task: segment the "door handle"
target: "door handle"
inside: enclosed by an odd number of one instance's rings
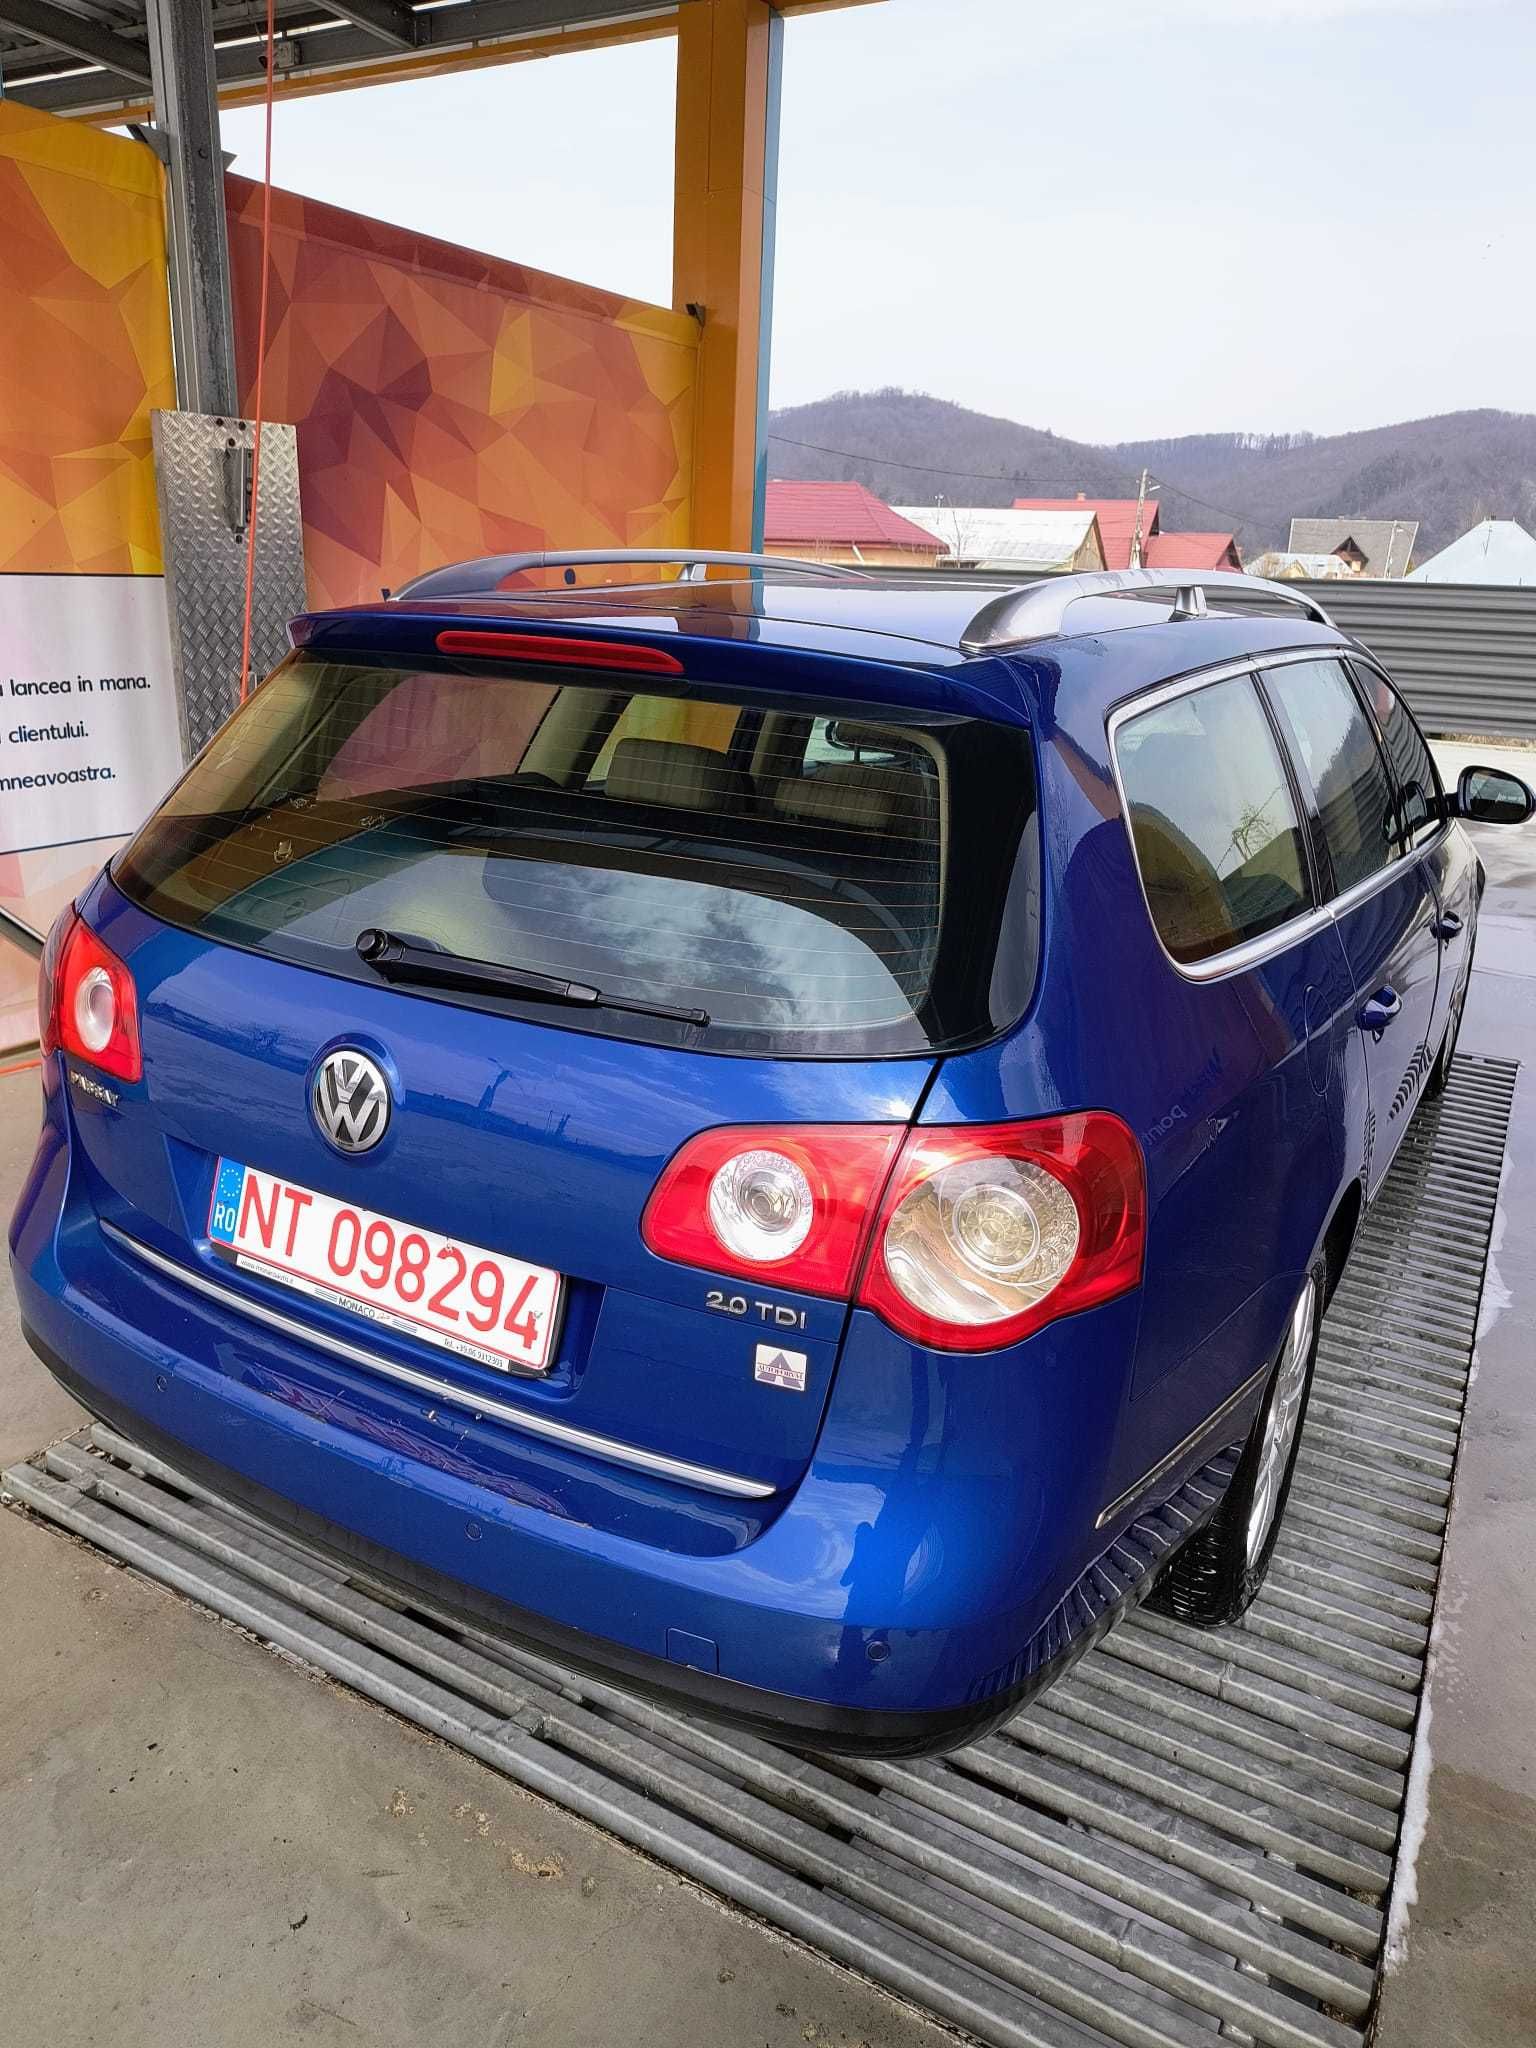
[[[1383,985],[1365,1004],[1359,1012],[1358,1021],[1361,1028],[1379,1035],[1392,1020],[1400,1014],[1402,1007],[1401,998],[1392,987]]]
[[[1448,941],[1463,929],[1463,921],[1458,913],[1447,911],[1435,922],[1434,929],[1437,938]]]

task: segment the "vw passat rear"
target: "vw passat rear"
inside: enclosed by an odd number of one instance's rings
[[[299,620],[291,656],[52,932],[41,978],[44,1128],[11,1235],[18,1296],[32,1346],[86,1407],[249,1507],[422,1596],[677,1700],[819,1746],[898,1752],[953,1745],[1004,1715],[1149,1589],[1198,1621],[1240,1612],[1267,1563],[1309,1375],[1317,1311],[1365,1195],[1369,1047],[1354,1018],[1363,994],[1333,911],[1325,813],[1247,664],[1265,649],[1344,664],[1326,626],[1200,619],[1119,601],[1093,634],[1013,638],[973,621],[978,596],[755,571],[745,580],[504,595],[506,561],[430,578],[396,602]],[[1166,819],[1156,763],[1182,731],[1189,789],[1211,800],[1199,705],[1111,752],[1117,708],[1177,674],[1236,663],[1278,770],[1222,845],[1198,818]],[[1422,1032],[1449,1040],[1465,972],[1433,955]],[[1451,852],[1441,886],[1471,914],[1471,858]],[[1464,843],[1435,784],[1435,844]]]

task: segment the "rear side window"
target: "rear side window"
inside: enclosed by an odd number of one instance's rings
[[[585,1029],[733,1051],[812,1053],[919,1050],[981,1036],[1020,1015],[1033,978],[1036,929],[1032,754],[1022,730],[950,716],[839,714],[798,700],[724,701],[603,680],[553,683],[537,675],[435,673],[298,658],[279,669],[219,735],[113,868],[119,886],[151,912],[189,930],[368,981],[376,975],[356,955],[358,933],[372,927],[464,957],[595,989],[618,1002],[707,1012],[705,1028],[606,1007],[575,1009],[456,991],[450,999]]]
[[[1432,835],[1442,822],[1441,787],[1435,765],[1420,731],[1395,688],[1378,671],[1356,664],[1355,674],[1373,709],[1395,775],[1399,797],[1402,833],[1406,846],[1416,846]]]
[[[1303,841],[1287,770],[1251,677],[1239,677],[1196,690],[1125,720],[1114,744],[1144,889],[1160,938],[1173,959],[1195,964],[1270,932],[1307,909],[1312,901]]]
[[[1339,894],[1380,872],[1398,853],[1396,809],[1382,752],[1344,664],[1334,659],[1283,664],[1265,672],[1266,686],[1295,734],[1299,754],[1312,787]]]

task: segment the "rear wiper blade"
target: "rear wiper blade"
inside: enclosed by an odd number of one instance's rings
[[[591,985],[544,975],[531,970],[454,954],[439,947],[386,930],[369,927],[359,933],[355,943],[358,957],[389,981],[475,993],[502,994],[589,1008],[601,1008],[705,1027],[711,1022],[708,1011],[623,998],[607,994]]]

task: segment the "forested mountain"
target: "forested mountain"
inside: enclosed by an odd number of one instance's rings
[[[888,502],[1007,504],[1016,496],[1131,496],[1144,464],[1159,483],[1164,527],[1235,530],[1246,554],[1286,544],[1291,516],[1398,517],[1421,522],[1415,555],[1420,561],[1484,517],[1513,518],[1536,530],[1536,416],[1477,409],[1337,436],[1209,434],[1096,447],[923,394],[891,389],[843,393],[770,415],[769,474],[778,477],[859,480]]]

